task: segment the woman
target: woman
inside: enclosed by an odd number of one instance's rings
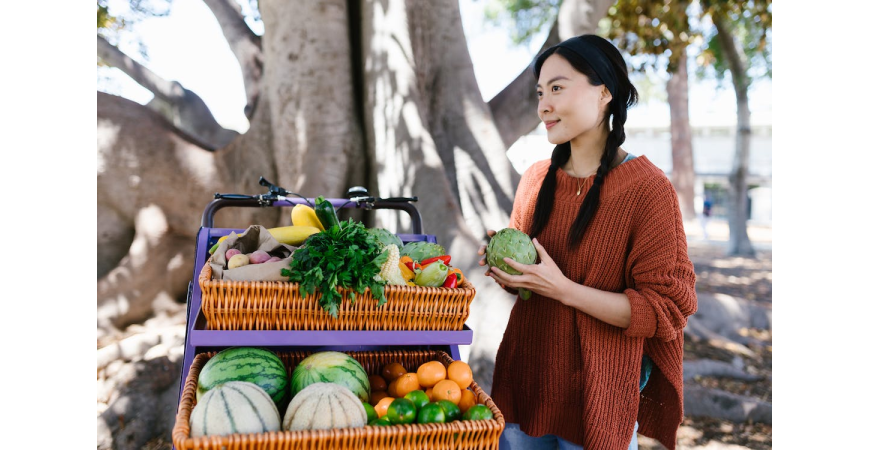
[[[532,291],[531,300],[516,300],[496,360],[491,395],[508,422],[499,448],[583,448],[587,450],[636,448],[636,432],[655,438],[670,450],[675,447],[677,427],[682,420],[682,385],[683,327],[697,308],[694,267],[688,257],[686,239],[676,194],[666,175],[644,156],[634,157],[619,147],[625,140],[626,109],[637,101],[637,91],[628,79],[626,64],[615,47],[603,38],[588,34],[567,40],[541,53],[534,65],[539,100],[538,115],[547,127],[548,140],[556,145],[549,161],[538,161],[523,174],[516,194],[509,226],[532,235],[541,263],[527,266],[506,258],[506,262],[524,274],[513,276],[493,267],[486,273],[512,294],[520,287]]]

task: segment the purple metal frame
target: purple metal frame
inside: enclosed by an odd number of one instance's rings
[[[326,350],[359,351],[387,349],[392,346],[439,349],[447,351],[454,360],[461,360],[458,345],[471,345],[473,331],[465,325],[461,331],[226,331],[206,330],[201,310],[202,293],[198,281],[199,272],[209,257],[210,242],[233,231],[240,233],[243,229],[215,228],[201,227],[196,238],[194,273],[189,290],[187,327],[182,371],[178,397],[179,402],[189,369],[196,354],[233,346],[255,346],[289,350],[303,347],[307,350],[318,351]],[[419,241],[436,242],[435,235],[417,234],[397,234],[404,242]],[[287,202],[277,201],[271,206],[292,206],[304,200],[293,199]],[[343,204],[348,199],[327,199],[337,207]],[[211,215],[218,208],[211,208]]]

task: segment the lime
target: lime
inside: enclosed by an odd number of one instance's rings
[[[442,406],[436,403],[424,405],[417,413],[417,423],[421,424],[434,423],[446,423],[446,414]]]
[[[417,410],[419,411],[425,406],[430,403],[429,398],[423,390],[414,390],[405,395],[404,398],[409,400],[413,402]]]
[[[409,424],[413,423],[416,417],[416,408],[411,400],[403,398],[397,398],[388,406],[386,417],[388,417],[391,424]]]
[[[388,418],[384,416],[369,423],[369,425],[376,426],[388,426],[392,425]]]
[[[363,402],[363,404],[367,414],[367,423],[369,423],[379,418],[377,413],[372,405],[368,403]]]
[[[439,405],[443,408],[446,416],[446,422],[451,422],[455,420],[459,420],[461,417],[461,411],[458,406],[454,403],[448,400],[441,400],[435,403]]]
[[[469,408],[463,416],[462,419],[465,420],[485,420],[492,419],[493,415],[490,409],[486,406],[482,404],[478,404]]]

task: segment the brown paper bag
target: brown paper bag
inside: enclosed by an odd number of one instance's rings
[[[278,242],[265,227],[258,225],[252,225],[240,235],[233,232],[218,247],[209,260],[214,280],[249,281],[288,281],[289,278],[281,275],[281,269],[288,269],[292,258],[292,254],[296,247]],[[282,260],[268,263],[251,264],[233,269],[227,269],[227,260],[225,255],[228,249],[237,249],[244,254],[249,254],[257,250],[266,251],[269,255],[278,257]]]

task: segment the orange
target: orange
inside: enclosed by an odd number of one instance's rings
[[[390,363],[384,367],[382,373],[383,377],[387,382],[391,382],[407,372],[407,371],[401,364],[397,363]]]
[[[377,405],[380,400],[386,397],[388,397],[388,393],[384,391],[380,390],[382,391],[374,391],[371,393],[370,400],[370,404],[373,405]]]
[[[477,397],[473,391],[466,389],[462,391],[460,400],[458,404],[460,410],[463,414],[471,407],[477,404]]]
[[[379,418],[383,417],[385,416],[390,405],[393,402],[394,398],[390,397],[386,397],[381,399],[374,408],[377,413]]]
[[[421,365],[417,370],[418,379],[420,386],[426,388],[435,386],[440,381],[444,380],[447,376],[447,371],[444,365],[438,361],[431,361]]]
[[[398,397],[403,397],[412,391],[419,390],[420,386],[418,381],[418,377],[416,373],[406,373],[396,380],[396,386],[395,390]]]
[[[426,389],[425,392],[426,394],[429,398],[430,402],[434,402],[433,388],[429,387],[431,388]]]
[[[472,371],[469,365],[462,361],[454,361],[447,367],[447,379],[454,381],[461,389],[465,389],[469,387],[473,380]]]
[[[435,401],[448,400],[455,404],[458,404],[461,398],[461,390],[455,381],[448,380],[441,380],[433,388],[433,397]]]
[[[399,380],[395,380],[391,382],[390,382],[387,389],[387,393],[392,397],[399,397],[396,390],[397,382]]]
[[[370,391],[386,391],[387,385],[385,379],[379,375],[373,375],[369,377],[370,385]]]

